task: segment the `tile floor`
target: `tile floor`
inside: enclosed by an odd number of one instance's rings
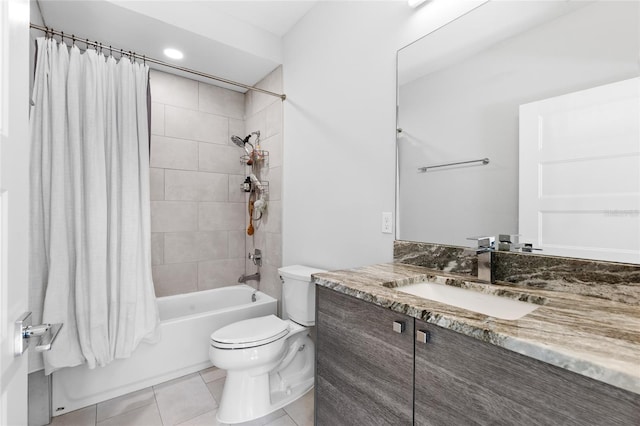
[[[53,418],[51,426],[208,426],[220,425],[215,418],[225,379],[225,371],[213,367],[176,379]],[[313,426],[314,406],[312,391],[280,410],[266,416],[240,425],[263,426]]]

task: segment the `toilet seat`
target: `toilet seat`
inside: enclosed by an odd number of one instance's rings
[[[222,349],[238,349],[254,347],[264,345],[277,340],[289,333],[289,323],[280,319],[274,315],[259,317],[241,321],[223,327],[211,334],[211,346]]]

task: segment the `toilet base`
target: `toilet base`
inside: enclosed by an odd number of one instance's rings
[[[292,338],[294,341],[275,368],[269,372],[243,371],[227,371],[227,375],[220,404],[216,416],[220,423],[232,424],[244,422],[260,418],[285,406],[301,397],[314,387],[314,345],[306,332]]]

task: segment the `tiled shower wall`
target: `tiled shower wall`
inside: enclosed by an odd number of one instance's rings
[[[277,269],[282,266],[282,188],[283,140],[282,136],[283,118],[283,103],[279,98],[255,92],[246,92],[245,97],[245,121],[247,134],[256,130],[261,130],[261,146],[263,150],[269,151],[269,167],[261,169],[261,179],[269,182],[269,198],[268,207],[263,219],[254,223],[255,231],[254,236],[247,236],[246,246],[248,251],[252,251],[256,248],[261,249],[263,254],[263,265],[261,269],[260,290],[280,300],[282,288]],[[263,89],[278,93],[283,93],[282,67],[278,67],[255,86]],[[247,274],[255,273],[256,267],[251,261],[247,261]]]
[[[244,152],[230,142],[230,134],[244,135],[245,94],[160,72],[151,71],[150,78],[152,101],[151,171],[151,216],[153,276],[157,297],[209,289],[236,284],[238,278],[245,270],[245,249],[246,197],[239,188],[246,175],[239,158]]]

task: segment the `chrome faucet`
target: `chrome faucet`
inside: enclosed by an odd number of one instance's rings
[[[238,283],[245,283],[252,280],[260,282],[260,272],[255,272],[257,273],[249,275],[243,274],[241,275],[238,280]]]
[[[491,283],[495,283],[495,268],[494,261],[495,241],[495,237],[490,236],[488,237],[470,237],[469,240],[475,240],[477,243],[477,247],[465,250],[466,253],[471,252],[477,255],[477,276],[479,280],[485,281]]]

